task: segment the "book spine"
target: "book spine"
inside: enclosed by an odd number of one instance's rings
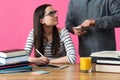
[[[11,70],[15,70],[28,69],[32,69],[32,66],[23,66],[21,67],[9,68],[4,69],[0,70],[0,71]]]
[[[12,68],[19,67],[31,65],[29,64],[31,63],[27,62],[25,63],[20,63],[7,65],[4,66],[0,66],[0,71],[1,69]]]
[[[27,54],[23,55],[16,56],[8,57],[1,57],[0,55],[0,58],[6,59],[13,58],[17,57],[28,56]]]
[[[97,60],[102,60],[115,61],[120,61],[120,59],[114,58],[106,58],[96,57],[92,57],[92,63],[97,63]]]
[[[0,63],[5,64],[11,64],[23,62],[28,61],[28,56],[26,55],[27,56],[17,57],[5,59],[0,58]]]

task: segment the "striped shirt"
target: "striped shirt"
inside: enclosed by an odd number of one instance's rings
[[[74,45],[73,46],[72,40],[68,31],[68,29],[67,31],[64,27],[61,31],[60,36],[60,47],[58,52],[56,56],[52,56],[51,53],[51,43],[50,42],[46,43],[44,43],[45,49],[45,56],[49,58],[57,58],[65,56],[67,56],[69,63],[73,64],[74,63],[76,62],[76,57]],[[32,51],[34,39],[33,34],[33,28],[32,31],[29,33],[25,47],[26,48],[24,48],[27,53],[30,54]]]

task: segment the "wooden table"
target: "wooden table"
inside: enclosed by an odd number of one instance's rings
[[[36,71],[37,70],[41,70],[50,71],[50,73],[48,74],[41,74],[37,75],[31,73],[33,72],[18,73],[8,74],[0,74],[0,80],[120,80],[120,74],[106,73],[100,73],[96,72],[90,73],[84,73],[79,71],[79,64],[75,64],[73,65],[69,65],[69,67],[63,69],[49,68],[34,67],[33,69]]]

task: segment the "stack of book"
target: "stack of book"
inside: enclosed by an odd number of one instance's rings
[[[0,51],[0,73],[9,73],[22,72],[31,71],[32,70],[32,66],[31,68],[29,61],[28,63],[28,53],[27,55],[26,51],[19,49],[11,49],[13,50],[8,50]]]
[[[95,52],[90,55],[92,57],[92,61],[94,65],[93,64],[94,69],[93,67],[94,70],[92,71],[106,72],[111,72],[120,73],[120,51],[101,51],[99,52]]]

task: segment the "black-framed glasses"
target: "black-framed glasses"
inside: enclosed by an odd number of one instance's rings
[[[44,18],[46,16],[56,17],[54,16],[57,15],[57,10],[52,10],[54,11],[51,11],[45,15],[44,14]]]

